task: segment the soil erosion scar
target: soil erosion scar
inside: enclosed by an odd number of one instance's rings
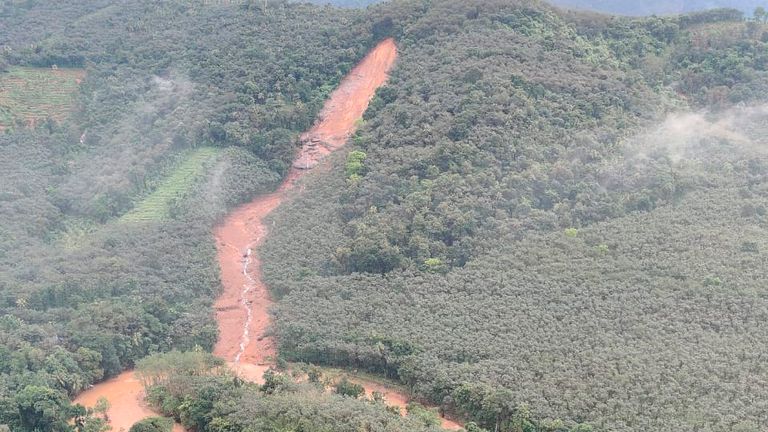
[[[234,210],[215,230],[223,291],[215,303],[216,317],[220,333],[213,353],[229,361],[235,368],[248,377],[260,380],[261,374],[273,361],[276,353],[274,340],[265,334],[270,322],[269,309],[272,303],[267,288],[261,279],[261,265],[258,255],[258,248],[267,233],[263,218],[279,206],[296,179],[300,178],[307,169],[313,167],[326,155],[343,146],[355,130],[357,121],[361,118],[377,88],[384,84],[397,56],[396,45],[392,39],[387,39],[376,46],[342,81],[326,102],[314,126],[301,136],[302,148],[285,180],[276,192],[258,197],[253,201]]]
[[[280,204],[296,180],[328,154],[342,147],[347,142],[377,89],[385,83],[397,56],[397,49],[393,39],[387,39],[376,46],[342,81],[326,102],[314,126],[301,136],[302,148],[287,177],[276,192],[258,197],[253,201],[235,210],[215,230],[224,293],[215,302],[216,314],[220,335],[213,353],[227,360],[232,367],[242,378],[261,383],[263,373],[274,361],[276,350],[274,340],[265,334],[270,322],[269,309],[272,303],[266,286],[262,280],[258,249],[267,233],[264,218]],[[378,391],[385,395],[387,402],[404,412],[409,396],[360,379],[368,394]],[[460,424],[447,419],[441,419],[443,429],[460,430]]]
[[[263,336],[269,324],[268,310],[271,303],[266,287],[261,280],[260,263],[256,252],[267,231],[262,219],[278,206],[295,180],[303,174],[302,170],[313,166],[325,155],[342,146],[354,130],[356,120],[361,117],[376,89],[384,83],[397,55],[395,42],[389,38],[376,46],[344,79],[325,105],[314,128],[302,135],[303,147],[287,178],[276,192],[258,197],[252,202],[233,211],[215,231],[224,291],[215,304],[220,334],[214,353],[228,361],[243,378],[261,382],[263,373],[270,365],[275,353],[273,339]],[[99,384],[78,396],[76,402],[92,407],[101,396],[107,397],[112,405],[109,413],[112,430],[126,430],[134,423],[149,416],[156,415],[143,401],[143,386],[133,375],[133,371],[127,371],[119,376]],[[182,431],[181,425],[176,425],[174,431]]]

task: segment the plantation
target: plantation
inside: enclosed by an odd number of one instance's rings
[[[123,222],[137,222],[156,221],[167,219],[171,214],[171,210],[174,205],[184,199],[196,182],[202,178],[208,168],[212,167],[216,160],[218,153],[217,148],[202,148],[194,150],[184,157],[179,165],[166,178],[162,180],[154,191],[148,196],[138,203],[134,209],[119,219]]]
[[[406,418],[363,396],[354,381],[334,382],[329,394],[314,364],[383,376],[474,432],[753,431],[768,423],[763,347],[768,344],[766,277],[768,193],[768,26],[735,10],[717,10],[681,16],[629,18],[561,10],[536,0],[396,0],[353,9],[280,1],[213,2],[96,0],[88,2],[6,2],[0,6],[0,62],[9,67],[0,77],[0,299],[0,431],[103,432],[98,416],[69,401],[93,384],[135,367],[154,374],[147,401],[159,412],[199,432],[294,431],[436,431],[436,414],[415,404]],[[214,301],[223,290],[212,228],[237,206],[276,189],[294,161],[301,134],[312,126],[330,92],[371,47],[391,36],[399,52],[387,86],[380,87],[347,146],[308,173],[264,223],[268,235],[255,250],[274,303],[269,334],[277,342],[277,365],[306,363],[306,383],[271,371],[262,387],[234,377],[209,354],[218,339]],[[152,419],[138,425],[137,430],[167,429],[167,421]]]
[[[487,430],[515,430],[514,416],[529,411],[542,430],[585,423],[600,431],[756,430],[766,421],[758,346],[768,342],[762,319],[767,306],[762,288],[766,158],[766,27],[721,10],[702,17],[621,19],[557,12],[529,2],[440,2],[419,13],[402,11],[398,23],[401,57],[389,86],[380,90],[366,116],[366,125],[346,157],[339,155],[331,173],[316,173],[296,200],[277,210],[263,252],[265,276],[279,301],[274,316],[281,354],[290,360],[363,368],[398,379],[448,412],[475,421]],[[367,155],[351,180],[349,167],[356,151]]]
[[[0,72],[0,131],[18,126],[33,126],[48,119],[59,121],[63,120],[72,111],[79,84],[86,74],[83,69],[12,67],[6,72]]]

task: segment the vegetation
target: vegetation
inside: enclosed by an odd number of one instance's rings
[[[561,6],[621,15],[663,15],[689,13],[716,8],[734,8],[746,13],[750,13],[760,6],[765,6],[765,0],[689,0],[682,2],[670,2],[662,0],[649,0],[638,2],[628,0],[618,1],[584,0],[552,0],[551,3]]]
[[[349,152],[365,152],[364,171],[356,181],[349,181],[351,156],[338,156],[331,173],[313,173],[302,194],[276,211],[262,254],[264,272],[279,301],[275,316],[281,355],[290,360],[364,368],[402,380],[417,394],[488,430],[754,430],[765,422],[758,347],[768,336],[760,319],[767,305],[761,295],[763,235],[766,111],[766,26],[725,11],[670,18],[623,19],[559,11],[531,2],[437,2],[378,5],[375,12],[391,18],[387,28],[399,38],[400,57],[389,86],[379,91]]]
[[[133,425],[129,430],[129,432],[171,432],[173,425],[173,421],[169,419],[160,417],[151,417],[140,421]]]
[[[442,431],[437,426],[426,424],[421,418],[408,416],[404,418],[398,414],[388,411],[381,402],[325,392],[321,385],[312,382],[300,384],[295,382],[288,376],[271,371],[266,374],[267,381],[263,387],[243,382],[229,374],[228,370],[219,368],[206,369],[182,367],[176,369],[177,361],[183,364],[215,363],[215,359],[204,360],[205,354],[197,353],[176,353],[171,356],[154,356],[147,359],[155,371],[160,363],[167,373],[148,388],[149,401],[164,413],[173,417],[188,429],[213,432],[240,431],[270,432],[275,431],[298,431],[303,430],[327,432],[336,431],[411,432]],[[142,374],[143,365],[139,365],[138,369]],[[183,359],[190,354],[192,359]]]
[[[5,71],[0,65],[0,131],[22,125],[20,126],[34,125],[50,119],[59,121],[64,119],[71,109],[78,85],[84,76],[84,71],[80,69],[56,69],[46,68],[12,67]]]
[[[56,109],[70,114],[0,133],[0,431],[95,431],[104,428],[98,414],[70,404],[69,398],[98,381],[137,365],[148,385],[151,404],[197,431],[434,431],[435,413],[414,404],[405,419],[359,396],[359,388],[348,382],[329,395],[317,370],[304,385],[272,370],[262,387],[241,382],[207,354],[217,337],[211,302],[220,287],[211,226],[232,207],[279,184],[295,152],[298,133],[310,126],[332,87],[377,40],[395,36],[401,53],[389,85],[377,93],[348,151],[331,157],[332,169],[310,173],[302,193],[276,211],[262,254],[264,274],[278,303],[273,316],[282,359],[359,368],[396,379],[443,412],[469,420],[467,431],[756,430],[766,423],[763,347],[766,342],[764,281],[768,110],[768,29],[762,19],[745,20],[739,11],[719,10],[677,17],[631,19],[562,11],[533,0],[400,0],[357,10],[281,2],[112,2],[5,2],[0,5],[2,68],[11,72],[73,68],[86,71],[77,94]],[[30,112],[47,91],[18,99],[17,112]],[[138,428],[165,427],[151,419]]]
[[[87,72],[76,96],[59,108],[72,114],[0,134],[0,329],[0,423],[14,431],[91,429],[99,425],[84,409],[70,406],[68,399],[97,381],[116,375],[151,353],[212,347],[217,335],[211,304],[220,287],[211,227],[229,208],[277,185],[292,156],[299,132],[310,126],[329,91],[373,43],[369,23],[359,12],[272,3],[266,16],[260,6],[178,2],[128,2],[117,7],[106,2],[5,2],[0,7],[2,56],[12,74],[26,71],[55,76],[74,66]],[[36,98],[19,98],[18,111],[33,110]],[[142,223],[112,223],[125,214],[125,220],[142,218]]]
[[[152,221],[167,219],[171,214],[171,210],[177,203],[182,202],[191,189],[216,160],[218,153],[216,148],[207,147],[194,150],[183,159],[180,165],[173,170],[171,174],[164,178],[155,190],[128,213],[122,217],[120,221],[129,222]]]

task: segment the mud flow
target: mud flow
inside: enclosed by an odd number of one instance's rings
[[[222,293],[214,304],[219,332],[219,337],[213,353],[226,360],[232,369],[243,378],[258,383],[263,382],[263,374],[273,363],[276,357],[276,347],[274,339],[266,334],[270,324],[269,310],[272,304],[268,290],[262,279],[258,249],[267,234],[264,219],[283,202],[294,183],[326,156],[346,144],[378,88],[385,83],[398,54],[394,40],[388,39],[378,44],[342,81],[326,102],[314,126],[301,135],[302,146],[285,180],[275,192],[260,196],[233,211],[214,229],[222,282]],[[144,389],[130,370],[117,377],[99,384],[77,397],[76,402],[92,408],[100,397],[106,397],[112,406],[108,414],[113,431],[128,430],[133,423],[155,414],[144,402]],[[399,407],[403,413],[408,400],[407,395],[376,383],[360,379],[356,381],[365,387],[367,395],[377,391],[383,394],[388,404]],[[447,429],[461,429],[456,423],[443,419],[443,427]],[[173,431],[178,432],[184,430],[177,424]]]
[[[261,379],[258,366],[266,367],[272,364],[276,356],[274,339],[264,335],[270,324],[269,309],[272,303],[268,290],[261,278],[261,265],[257,252],[267,233],[264,218],[280,205],[295,182],[309,169],[317,165],[322,158],[343,146],[355,130],[358,121],[365,111],[377,88],[385,83],[397,56],[396,45],[392,39],[387,39],[376,46],[342,81],[326,102],[314,126],[308,131],[301,135],[302,147],[288,175],[276,192],[261,196],[233,211],[215,230],[223,291],[215,303],[216,317],[219,329],[219,338],[213,353],[223,358],[246,375]]]

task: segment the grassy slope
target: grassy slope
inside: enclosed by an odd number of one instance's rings
[[[60,121],[70,112],[78,86],[85,74],[84,69],[58,69],[23,67],[11,67],[8,72],[0,74],[0,130],[12,127],[16,121],[21,121],[27,124],[32,124],[50,117]]]
[[[131,211],[123,216],[120,220],[124,222],[155,221],[166,219],[170,216],[170,209],[175,200],[183,198],[198,179],[205,174],[206,168],[218,156],[219,148],[205,147],[192,151],[171,174],[160,183],[156,190],[144,199]]]

